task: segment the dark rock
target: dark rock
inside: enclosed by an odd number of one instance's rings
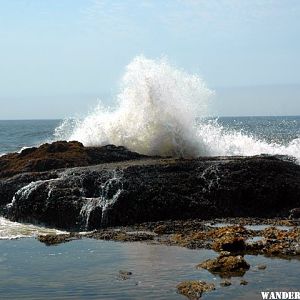
[[[299,219],[300,217],[300,207],[296,208],[294,208],[290,210],[290,213],[289,218],[292,219]]]
[[[212,246],[213,249],[217,251],[222,251],[237,252],[241,252],[245,250],[246,246],[245,242],[245,238],[241,237],[234,236],[230,235],[226,235],[216,240],[215,241]]]
[[[118,275],[119,279],[123,280],[127,280],[131,278],[130,277],[132,274],[132,272],[123,270],[120,270]]]
[[[16,192],[22,188],[22,187],[26,186],[32,182],[36,182],[46,180],[54,179],[58,177],[57,173],[53,172],[39,172],[41,173],[35,172],[37,173],[27,173],[21,174],[23,173],[4,179],[0,179],[0,207],[11,202]]]
[[[266,245],[264,241],[260,240],[258,241],[253,242],[249,243],[246,243],[246,251],[249,253],[257,254],[262,252],[265,246]]]
[[[77,234],[69,233],[71,234],[52,234],[42,235],[38,235],[37,239],[41,242],[48,246],[56,245],[74,240],[82,238],[81,237],[81,236]]]
[[[150,241],[154,239],[154,234],[145,232],[137,232],[139,231],[128,232],[123,230],[107,229],[100,229],[102,230],[95,231],[86,235],[86,237],[88,237],[101,240],[110,240],[122,242],[129,242],[146,241]]]
[[[153,231],[157,234],[165,234],[170,232],[168,226],[164,225],[157,225],[159,226],[155,227]]]
[[[107,211],[107,216],[102,225],[122,225],[126,224],[169,219],[204,218],[212,218],[218,216],[275,216],[281,214],[286,214],[290,202],[300,202],[300,179],[297,183],[291,176],[292,186],[285,182],[284,190],[290,193],[289,189],[295,190],[295,194],[287,199],[283,192],[273,187],[273,181],[277,179],[275,173],[269,183],[261,178],[261,169],[257,170],[257,175],[249,181],[247,173],[253,171],[249,165],[247,169],[243,169],[243,163],[256,163],[263,166],[265,162],[257,158],[242,159],[223,161],[200,160],[167,160],[159,163],[155,161],[149,165],[132,165],[123,170],[122,180],[124,188],[118,198]],[[209,181],[202,179],[203,171],[215,164],[219,164],[219,173],[220,179],[216,187]],[[231,169],[232,165],[237,165],[241,162],[239,176],[235,177]],[[287,162],[278,161],[274,162],[268,158],[267,163],[276,164],[283,164]],[[300,177],[300,167],[295,165],[298,171],[298,180]],[[250,198],[248,187],[252,186]],[[209,185],[211,190],[206,190]],[[291,169],[285,171],[289,173]],[[277,175],[281,177],[283,173]],[[240,180],[244,176],[243,182]]]
[[[203,281],[191,280],[189,281],[185,281],[177,285],[177,289],[179,293],[185,296],[189,299],[194,300],[200,299],[203,293],[204,292],[208,292],[214,290],[215,290],[215,285],[212,283],[207,283]]]
[[[188,159],[179,159],[152,157],[145,157],[129,151],[122,147],[108,146],[96,148],[86,148],[76,142],[58,142],[50,145],[46,144],[22,154],[10,154],[0,158],[1,177],[27,171],[31,172],[0,179],[0,199],[2,205],[13,201],[6,213],[9,218],[16,221],[36,222],[61,228],[88,229],[163,220],[183,220],[191,218],[211,219],[217,217],[266,217],[287,216],[290,209],[300,206],[300,166],[276,157],[261,156],[251,157],[219,157]],[[174,228],[161,228],[156,229],[160,234],[174,230]],[[100,165],[72,168],[68,167],[96,163]],[[68,169],[45,171],[50,169],[67,168]]]
[[[299,248],[300,234],[300,227],[295,227],[289,230],[281,230],[275,227],[269,227],[260,232],[264,238],[263,243],[263,247],[259,253],[262,253],[268,256],[279,256],[284,257],[293,255],[299,255],[298,246]]]

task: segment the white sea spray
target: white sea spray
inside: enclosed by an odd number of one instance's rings
[[[148,59],[142,56],[138,56],[128,65],[121,81],[121,90],[117,97],[115,109],[105,107],[101,104],[83,119],[66,119],[55,130],[56,139],[78,140],[87,146],[99,146],[107,144],[122,145],[131,150],[150,155],[165,155],[189,157],[205,155],[210,156],[222,155],[226,156],[235,155],[248,156],[262,154],[277,154],[295,156],[300,163],[300,135],[288,143],[284,143],[265,141],[241,131],[231,130],[222,126],[216,121],[209,121],[205,118],[209,107],[210,97],[213,93],[199,76],[181,71],[169,64],[166,59],[154,60]]]
[[[77,140],[88,146],[96,146],[108,144],[122,145],[134,151],[145,154],[156,155],[191,156],[199,155],[206,152],[205,146],[197,135],[195,119],[206,112],[208,98],[212,93],[199,76],[187,74],[172,67],[164,60],[150,60],[143,57],[136,57],[127,67],[121,85],[121,91],[117,97],[117,106],[116,110],[106,109],[100,104],[92,113],[82,120],[75,121],[66,120],[56,129],[56,134],[59,139],[63,137],[69,140]]]

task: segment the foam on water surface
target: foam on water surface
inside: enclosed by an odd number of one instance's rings
[[[8,239],[27,238],[32,237],[36,237],[37,235],[56,234],[63,234],[68,232],[58,230],[56,229],[47,228],[42,226],[37,226],[30,224],[24,224],[16,222],[13,222],[3,217],[0,217],[0,240]]]

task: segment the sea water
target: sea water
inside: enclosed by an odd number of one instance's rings
[[[172,66],[166,60],[150,60],[143,57],[137,57],[127,66],[112,107],[105,107],[101,104],[85,117],[79,119],[73,118],[62,120],[34,120],[0,121],[0,155],[57,140],[78,140],[86,146],[101,146],[107,144],[122,145],[133,151],[151,155],[170,155],[178,157],[189,157],[205,155],[247,155],[270,154],[291,155],[300,163],[300,116],[244,117],[210,117],[209,108],[209,100],[213,93],[199,76],[188,74]],[[85,239],[53,247],[47,247],[32,238],[38,234],[58,232],[37,226],[12,222],[0,217],[0,250],[0,299],[181,299],[180,295],[176,294],[176,284],[185,279],[196,279],[216,282],[217,287],[220,279],[203,270],[199,271],[194,268],[196,264],[215,255],[212,251],[187,249],[154,245],[106,242]],[[260,299],[259,290],[290,290],[299,287],[299,260],[292,261],[248,256],[247,259],[251,265],[262,263],[267,264],[267,272],[258,271],[253,267],[246,273],[245,278],[250,284],[245,287],[240,286],[238,280],[233,280],[233,285],[224,289],[219,288],[206,297],[212,299]],[[117,277],[119,269],[125,269],[134,273],[129,280],[121,281]]]
[[[55,128],[60,124],[61,120],[0,120],[0,155],[6,153],[19,151],[25,147],[37,146],[45,142],[53,140],[53,136]]]
[[[36,240],[26,239],[9,241],[5,240],[0,241],[0,299],[53,299],[116,299],[186,299],[177,293],[176,285],[182,281],[189,280],[200,280],[215,283],[216,290],[203,295],[203,299],[261,299],[260,291],[291,291],[299,288],[299,275],[300,261],[296,259],[290,260],[273,259],[260,256],[244,256],[251,266],[242,279],[248,281],[248,285],[244,286],[240,285],[241,277],[231,278],[232,285],[224,288],[220,286],[221,278],[211,274],[205,269],[196,269],[196,265],[205,260],[215,257],[217,254],[211,250],[191,250],[173,246],[151,245],[140,243],[125,243],[83,239],[56,246],[46,246]],[[121,269],[133,273],[126,281],[118,276]],[[264,264],[268,267],[264,270],[258,270],[257,264]]]

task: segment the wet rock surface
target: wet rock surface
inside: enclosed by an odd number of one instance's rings
[[[45,244],[46,246],[50,246],[57,245],[63,243],[72,241],[78,239],[79,239],[82,237],[78,234],[74,233],[70,233],[68,234],[53,234],[41,235],[37,236],[37,239],[41,242]]]
[[[228,280],[226,279],[224,280],[219,284],[223,287],[230,286],[231,284],[232,283]]]
[[[94,148],[86,148],[77,142],[57,142],[52,144],[45,144],[38,148],[25,149],[20,153],[9,154],[0,158],[0,200],[5,213],[11,220],[38,223],[65,229],[82,230],[124,225],[161,220],[198,218],[209,219],[220,217],[265,217],[288,216],[290,210],[300,206],[300,167],[292,162],[271,156],[241,157],[217,157],[190,159],[178,159],[141,156],[122,147],[109,146]],[[155,231],[160,234],[170,232],[171,228],[158,226]],[[202,234],[198,233],[198,238],[193,239],[200,243]],[[187,238],[177,236],[179,241]],[[5,204],[12,202],[6,210]]]
[[[248,282],[247,281],[242,279],[240,282],[240,285],[248,285]]]
[[[222,227],[211,227],[209,221],[197,219],[186,220],[150,222],[133,225],[106,228],[82,233],[70,233],[74,236],[122,242],[144,242],[152,244],[161,244],[171,246],[179,246],[194,249],[212,249],[222,254],[227,253],[233,256],[242,255],[261,255],[279,257],[283,258],[300,257],[300,228],[291,224],[288,226],[281,224],[287,224],[286,220],[278,219],[264,219],[265,225],[262,225],[263,220],[259,219],[241,218],[231,219],[218,220],[221,224],[223,223]],[[233,243],[234,247],[229,243],[230,247],[226,251],[221,247],[216,247],[215,244],[220,245],[220,241],[226,241],[226,247],[229,242],[235,241],[237,238],[238,243]],[[244,224],[244,226],[236,225],[225,225],[229,222],[239,222]],[[266,228],[262,230],[260,226],[265,226]]]
[[[290,210],[290,214],[289,218],[292,219],[300,219],[300,207],[296,208],[294,208]]]
[[[223,251],[221,250],[236,252],[242,252],[246,248],[245,239],[246,237],[251,236],[255,234],[253,231],[249,230],[242,226],[238,225],[226,226],[218,228],[210,227],[205,221],[197,220],[192,221],[196,226],[187,230],[182,231],[178,230],[174,231],[174,234],[170,236],[170,243],[175,244],[189,248],[200,248],[206,245],[206,248],[213,249],[217,251]],[[199,225],[197,228],[197,222]]]
[[[228,235],[224,235],[224,236],[214,241],[213,245],[212,243],[212,248],[217,251],[225,251],[236,252],[240,252],[244,251],[246,247],[245,238],[238,236]]]
[[[131,275],[132,277],[132,272],[124,270],[120,270],[118,276],[119,279],[122,280],[126,280],[130,279]]]
[[[85,236],[91,238],[93,238],[103,240],[110,240],[122,242],[129,242],[146,241],[150,241],[154,240],[155,235],[153,233],[149,232],[128,231],[122,230],[111,229],[109,230],[103,229],[105,230],[101,230],[86,234]]]
[[[185,281],[177,285],[177,289],[179,293],[185,296],[189,299],[191,300],[195,300],[200,299],[203,293],[215,290],[215,285],[212,283],[207,283],[203,281],[192,280],[190,281]]]
[[[291,257],[300,256],[300,228],[292,224],[288,226],[281,224],[287,224],[287,220],[279,219],[263,219],[235,218],[217,220],[222,224],[222,227],[210,227],[210,222],[200,219],[169,221],[150,222],[122,227],[101,229],[91,232],[86,236],[93,238],[109,240],[134,241],[145,241],[149,243],[155,243],[179,246],[194,249],[212,249],[221,253],[227,252],[235,256],[239,254],[244,255],[248,254],[253,255],[261,254],[266,256]],[[226,246],[230,245],[225,252],[222,247],[216,247],[215,244],[220,245],[220,241],[226,241]],[[233,225],[225,225],[231,222],[241,222],[244,226],[232,224]],[[234,248],[230,242],[237,240],[238,243],[233,242]],[[263,225],[265,229],[261,229]]]
[[[35,147],[25,149],[18,153],[11,153],[0,157],[0,178],[10,177],[17,174],[31,172],[43,172],[55,169],[68,168],[82,166],[86,166],[110,162],[115,162],[143,158],[144,156],[134,152],[129,151],[125,148],[112,145],[108,145],[103,147],[84,147],[82,143],[75,141],[70,142],[62,141],[58,141],[50,144],[46,143],[37,148]]]
[[[211,273],[220,275],[221,277],[242,276],[243,276],[250,267],[250,266],[242,256],[240,255],[235,256],[228,252],[222,252],[219,257],[205,261],[196,266],[198,267],[196,268],[202,268],[206,269]]]

